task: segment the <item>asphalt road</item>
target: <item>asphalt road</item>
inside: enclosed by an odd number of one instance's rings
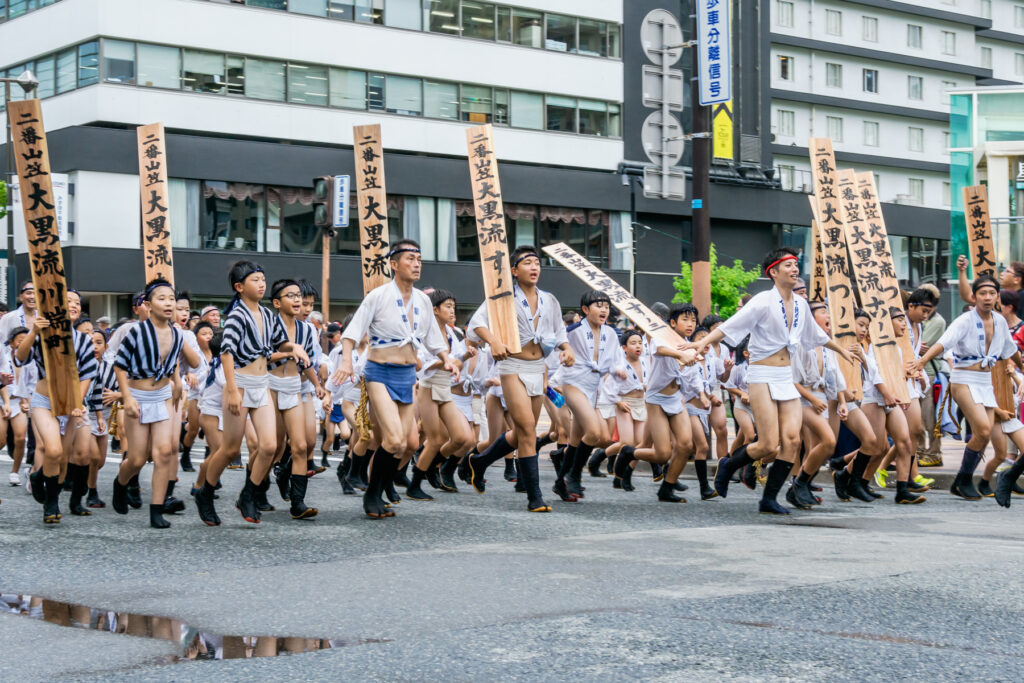
[[[1020,568],[1024,555],[1024,497],[1006,511],[989,499],[972,504],[935,491],[924,506],[895,506],[891,494],[875,504],[839,503],[827,488],[823,508],[781,520],[756,515],[756,495],[735,484],[729,498],[675,505],[655,502],[655,485],[642,478],[633,494],[612,490],[609,479],[586,479],[588,497],[579,504],[556,503],[552,515],[531,514],[494,467],[487,495],[438,493],[435,503],[401,502],[395,520],[364,520],[358,497],[343,497],[331,472],[312,479],[308,501],[322,510],[314,522],[291,521],[282,506],[257,526],[245,523],[229,506],[242,474],[228,471],[219,509],[226,524],[213,530],[202,525],[191,507],[166,531],[150,530],[145,507],[122,518],[108,509],[46,528],[39,508],[21,488],[0,491],[0,594],[30,594],[109,610],[170,617],[215,634],[336,639],[338,648],[273,658],[174,662],[177,645],[166,641],[64,627],[12,614],[0,614],[0,680],[235,680],[261,678],[312,680],[704,680],[1021,680],[1024,609]],[[101,473],[103,495],[109,500],[112,465]],[[551,470],[541,472],[550,487]]]

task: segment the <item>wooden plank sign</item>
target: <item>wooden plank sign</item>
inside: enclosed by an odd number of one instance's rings
[[[870,332],[875,357],[881,376],[900,403],[908,404],[910,400],[903,363],[889,312],[889,305],[894,295],[898,307],[902,310],[898,286],[893,287],[891,292],[881,293],[883,287],[880,276],[880,259],[888,254],[888,241],[886,237],[870,234],[858,190],[855,172],[850,169],[837,171],[837,186],[843,218],[845,236],[857,288],[862,306],[871,319]],[[912,350],[905,358],[907,362],[913,360]]]
[[[985,274],[997,277],[996,270],[994,240],[990,222],[987,198],[987,187],[982,185],[963,187],[963,195],[971,266],[973,271],[973,279]],[[1008,361],[1000,360],[995,363],[992,370],[994,392],[999,407],[1014,414],[1014,386],[1006,372]]]
[[[513,278],[511,271],[503,205],[499,180],[497,159],[494,151],[491,124],[470,128],[466,132],[469,164],[486,301],[490,328],[513,354],[521,351],[513,290]]]
[[[563,242],[542,247],[542,250],[567,269],[590,288],[607,294],[613,305],[626,317],[643,330],[660,344],[674,348],[685,341],[658,316],[621,286],[577,252]]]
[[[996,270],[994,241],[990,221],[987,197],[987,188],[983,185],[977,185],[962,188],[969,249],[971,253],[969,259],[974,278],[984,274],[995,276]]]
[[[844,348],[856,342],[854,310],[856,304],[849,270],[846,242],[836,186],[835,160],[831,140],[827,138],[811,138],[809,142],[810,158],[813,171],[815,200],[812,204],[821,240],[830,317],[833,338]],[[837,357],[838,365],[844,377],[848,391],[855,400],[862,398],[862,380],[859,366]]]
[[[51,181],[48,149],[39,99],[8,102],[8,112],[20,189],[30,264],[38,314],[47,319],[51,324],[41,332],[44,366],[54,415],[67,415],[82,405],[71,323],[67,308],[67,288]]]
[[[821,302],[826,300],[826,290],[824,258],[822,250],[821,239],[820,233],[817,226],[816,220],[812,220],[811,224],[812,240],[813,245],[812,254],[812,267],[809,288],[810,295],[809,300],[813,302]]]
[[[387,204],[383,160],[381,128],[378,124],[353,127],[357,205],[359,214],[360,248],[362,263],[362,280],[364,296],[376,288],[391,281],[392,276],[387,256],[390,249],[390,239],[387,214]]]
[[[160,278],[174,284],[173,261],[169,214],[169,197],[166,162],[166,145],[163,122],[137,127],[140,190],[145,276],[145,283]]]

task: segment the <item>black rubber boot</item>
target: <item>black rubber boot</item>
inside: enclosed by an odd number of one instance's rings
[[[388,516],[394,516],[394,512],[386,508],[382,500],[384,480],[392,477],[397,466],[397,462],[391,453],[386,451],[382,448],[378,448],[371,457],[372,460],[368,484],[363,496],[363,505],[365,514],[369,517],[376,519],[381,519]]]
[[[850,474],[844,469],[834,471],[833,476],[834,488],[837,498],[844,502],[850,502],[850,495],[848,492],[848,487],[850,480]]]
[[[605,478],[608,476],[603,472],[601,471],[600,467],[607,457],[605,449],[595,449],[591,455],[587,463],[587,468],[591,477],[598,478]]]
[[[792,488],[795,498],[798,502],[800,507],[804,509],[809,509],[813,506],[818,504],[817,499],[811,491],[809,477],[802,470],[799,475],[793,483]]]
[[[190,458],[191,446],[183,446],[181,452],[180,463],[182,471],[187,472],[194,472],[195,470]]]
[[[43,520],[45,524],[54,524],[59,523],[62,517],[59,507],[59,497],[62,487],[58,476],[43,477],[43,484],[45,493],[43,507]]]
[[[756,490],[757,478],[755,464],[751,463],[742,467],[739,472],[739,476],[740,482],[750,490]]]
[[[290,497],[290,483],[291,461],[290,452],[286,452],[282,457],[282,460],[274,467],[276,484],[279,490],[279,494],[283,501],[289,501]]]
[[[525,487],[528,499],[527,510],[531,512],[551,512],[551,508],[544,500],[541,493],[538,459],[538,456],[519,459],[519,471]]]
[[[923,503],[927,500],[924,496],[915,494],[909,491],[908,482],[904,481],[897,481],[897,492],[895,498],[895,504],[916,504]]]
[[[71,481],[72,485],[71,494],[69,500],[69,513],[76,516],[89,516],[93,513],[88,509],[82,505],[82,498],[88,493],[88,478],[89,466],[77,465],[69,463],[67,467],[67,479]]]
[[[414,463],[418,460],[418,456],[422,449],[418,449],[415,455],[404,466],[396,467],[392,480],[395,486],[404,487],[408,487],[411,483],[408,477],[407,472],[410,462]]]
[[[568,445],[565,449],[558,461],[558,466],[556,470],[556,478],[552,490],[564,502],[575,502],[578,497],[570,491],[567,479],[574,463],[578,447],[576,446]]]
[[[165,529],[170,527],[171,525],[163,516],[164,508],[164,504],[150,504],[149,508],[150,514],[150,527],[158,529]]]
[[[1019,456],[1010,469],[1004,471],[998,476],[994,493],[995,500],[1002,507],[1009,508],[1011,504],[1011,500],[1014,487],[1018,479],[1024,471],[1024,454]]]
[[[118,475],[113,479],[112,500],[112,506],[115,512],[119,514],[124,515],[128,513],[129,506],[127,496],[127,487],[119,482]]]
[[[709,500],[719,496],[716,490],[708,485],[707,460],[694,460],[694,466],[699,484],[701,500]]]
[[[325,468],[329,467],[330,465],[328,458],[328,453],[322,450],[321,466]]]
[[[163,512],[166,514],[176,514],[184,511],[186,506],[184,502],[174,496],[173,493],[177,482],[173,480],[168,482],[165,498],[163,505]]]
[[[426,477],[426,473],[415,466],[412,472],[412,478],[410,483],[406,490],[407,497],[413,500],[424,501],[432,501],[434,498],[422,490],[421,485]]]
[[[994,497],[994,492],[991,487],[989,481],[984,479],[980,479],[978,483],[977,489],[979,493],[982,497]]]
[[[308,478],[306,475],[301,475],[291,474],[291,490],[290,511],[292,519],[309,519],[315,517],[318,513],[317,508],[307,506],[305,503],[305,497],[307,492]]]
[[[215,487],[204,481],[202,486],[196,493],[194,498],[199,516],[202,522],[208,526],[218,526],[222,523],[216,512],[214,501],[215,493]]]
[[[254,488],[254,500],[258,510],[261,512],[276,511],[276,507],[269,503],[267,495],[270,485],[270,473],[268,472],[260,483]]]
[[[440,469],[443,459],[440,454],[436,454],[432,461],[430,466],[426,471],[426,481],[436,490],[442,490],[442,486],[440,476]]]
[[[38,469],[30,473],[29,478],[29,488],[32,496],[35,501],[40,504],[45,504],[45,484],[42,466]]]
[[[88,494],[86,505],[90,508],[97,509],[101,509],[106,507],[106,503],[99,497],[98,490],[94,488],[90,488]]]
[[[393,479],[391,480],[387,480],[383,482],[383,491],[385,496],[391,505],[395,505],[400,503],[402,499],[398,493]]]
[[[479,494],[483,494],[486,487],[484,475],[487,467],[501,459],[515,450],[508,442],[503,433],[482,453],[469,457],[470,480],[469,482]]]
[[[458,493],[458,491],[455,479],[456,471],[459,466],[459,459],[455,456],[449,456],[441,465],[439,471],[440,476],[441,490],[451,493]]]
[[[521,466],[517,457],[513,459],[513,460],[517,478],[514,487],[514,491],[517,493],[526,493],[527,491],[526,486],[522,477]]]
[[[256,506],[254,496],[256,485],[252,482],[251,477],[247,474],[244,485],[239,495],[236,500],[235,505],[244,520],[250,523],[256,524],[260,523],[260,513]]]
[[[605,470],[606,474],[610,476],[614,475],[615,468],[616,456],[608,456],[606,463]]]
[[[778,504],[776,498],[792,467],[791,463],[776,460],[770,467],[762,498],[759,504],[759,512],[766,514],[791,514],[788,510]]]
[[[663,480],[660,485],[657,495],[658,500],[662,502],[681,503],[687,502],[686,499],[676,495],[674,484],[667,481]]]
[[[514,458],[504,458],[504,471],[503,475],[505,480],[511,483],[515,483],[517,480],[517,473],[515,467]]]
[[[130,480],[127,486],[127,499],[128,505],[134,509],[139,509],[142,507],[141,488],[138,474],[135,474]]]
[[[982,454],[965,446],[963,457],[959,471],[954,480],[950,490],[952,494],[971,501],[980,500],[982,496],[974,486],[973,479],[973,475]]]
[[[731,456],[724,458],[719,462],[714,481],[714,487],[719,496],[724,498],[727,497],[729,484],[735,472],[746,465],[753,463],[753,461],[747,454],[747,446],[745,445],[740,448]]]
[[[536,445],[535,452],[539,455],[543,447],[550,444],[554,441],[549,433],[545,433],[543,436],[537,437],[536,441]]]
[[[370,459],[370,454],[357,455],[353,453],[350,457],[351,463],[347,475],[348,480],[352,487],[359,490],[365,491],[367,484],[367,479],[366,474],[367,464]]]
[[[864,478],[864,474],[872,457],[859,451],[858,451],[854,458],[850,472],[847,487],[847,491],[849,496],[865,502],[873,502],[876,498],[871,494],[867,488],[867,483]]]
[[[471,475],[470,472],[470,458],[477,453],[475,448],[465,455],[458,464],[457,471],[457,476],[465,483],[469,484]]]
[[[632,469],[632,464],[635,459],[634,455],[635,451],[634,446],[623,446],[616,458],[614,474],[616,480],[612,485],[627,491],[634,490],[631,483]]]
[[[585,489],[582,482],[582,473],[588,462],[593,451],[594,447],[581,441],[576,450],[573,461],[566,475],[566,483],[570,493],[581,499],[585,497],[584,493]]]
[[[652,480],[656,483],[662,481],[665,475],[666,466],[662,464],[658,463],[651,463],[650,465],[652,472]]]
[[[336,469],[336,475],[344,495],[355,495],[355,490],[350,481],[348,475],[349,470],[352,466],[351,461],[347,462],[343,460]]]

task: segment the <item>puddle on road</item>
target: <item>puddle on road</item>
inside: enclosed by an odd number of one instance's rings
[[[390,642],[390,639],[325,639],[267,636],[241,636],[217,634],[204,631],[170,618],[106,610],[52,600],[36,596],[0,593],[0,610],[62,626],[164,640],[177,643],[180,653],[164,658],[167,663],[198,660],[215,660],[281,656],[344,647]]]

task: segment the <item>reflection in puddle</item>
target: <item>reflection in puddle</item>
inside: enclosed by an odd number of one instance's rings
[[[365,644],[390,642],[386,639],[361,639],[351,640],[261,636],[237,636],[208,633],[169,618],[110,611],[51,600],[36,596],[0,593],[0,610],[64,626],[158,639],[178,643],[180,655],[168,657],[167,661],[238,659],[256,657],[269,657]]]

